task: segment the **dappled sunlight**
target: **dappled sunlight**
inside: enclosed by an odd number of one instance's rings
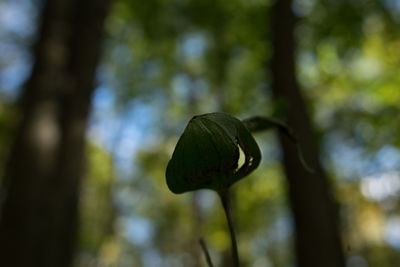
[[[400,216],[396,215],[389,217],[386,223],[385,230],[385,238],[389,244],[398,250],[400,250]]]
[[[275,99],[272,66],[274,33],[270,21],[275,14],[272,8],[276,1],[263,0],[205,1],[132,1],[120,0],[115,3],[105,25],[104,51],[95,73],[95,85],[86,135],[84,178],[79,184],[79,222],[74,267],[144,266],[149,267],[193,267],[206,266],[198,239],[203,237],[216,267],[229,263],[231,241],[218,194],[211,189],[180,195],[171,194],[166,184],[166,169],[185,124],[196,114],[223,111],[241,120],[257,115],[283,119],[291,109],[286,100]],[[296,74],[316,136],[314,141],[337,203],[337,211],[347,267],[394,267],[400,260],[400,67],[400,0],[360,1],[335,1],[295,0],[290,6],[296,15],[295,46]],[[243,267],[272,267],[295,266],[296,223],[290,206],[288,173],[281,161],[285,159],[276,130],[253,135],[262,150],[262,160],[258,169],[232,186],[232,212]],[[24,106],[27,99],[17,100],[24,88],[37,56],[32,48],[39,35],[37,20],[44,4],[32,0],[0,1],[0,159],[6,164],[20,122],[24,117]],[[63,158],[49,153],[60,150],[58,144],[68,137],[64,131],[69,125],[58,126],[75,108],[60,114],[59,105],[67,94],[63,92],[52,98],[54,105],[45,103],[40,110],[28,114],[39,117],[29,136],[38,152],[36,160],[44,164]],[[243,147],[238,145],[239,157],[233,173],[240,173],[242,166],[252,166],[253,156],[247,163]],[[311,189],[310,181],[298,176],[299,184]],[[185,151],[177,164],[179,171],[184,160],[191,156]],[[46,98],[50,91],[29,100]],[[41,202],[54,205],[47,197]],[[83,130],[83,120],[75,129]],[[305,146],[304,155],[308,154],[312,150]],[[58,181],[46,186],[52,188]]]
[[[366,198],[377,201],[383,201],[392,198],[398,198],[400,191],[400,172],[392,172],[384,173],[380,175],[376,175],[368,177],[363,178],[360,185],[361,191]]]

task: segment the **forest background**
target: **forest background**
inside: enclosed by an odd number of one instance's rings
[[[227,112],[241,119],[257,115],[281,118],[298,134],[306,158],[317,170],[317,175],[308,177],[290,157],[298,158],[294,149],[275,131],[254,134],[262,150],[262,164],[255,172],[234,186],[234,211],[242,266],[311,266],[318,266],[325,259],[316,250],[326,248],[333,253],[325,258],[338,258],[343,266],[395,266],[400,260],[400,139],[399,135],[400,69],[400,0],[347,1],[343,0],[228,0],[154,0],[142,1],[130,0],[100,1],[56,0],[48,2],[31,0],[0,0],[0,152],[2,180],[2,214],[0,226],[0,266],[27,266],[17,260],[25,257],[40,266],[206,266],[197,238],[204,237],[216,265],[228,266],[230,241],[218,199],[211,190],[174,196],[165,184],[165,168],[180,134],[193,115],[217,111]],[[37,105],[44,110],[46,124],[40,124],[46,138],[44,144],[49,145],[53,133],[46,123],[53,120],[60,123],[61,140],[68,140],[68,133],[75,133],[74,119],[81,119],[88,128],[80,127],[85,142],[76,141],[63,146],[71,149],[65,154],[51,154],[39,172],[37,162],[47,151],[28,149],[18,141]],[[50,75],[45,85],[36,87],[38,73],[53,70],[78,74],[75,84]],[[60,168],[59,182],[44,179],[49,162],[59,157],[55,168]],[[47,36],[57,36],[66,46],[43,46]],[[50,64],[63,62],[63,52],[69,69]],[[60,223],[61,218],[70,218],[73,225]],[[329,242],[317,242],[326,232]],[[57,237],[61,229],[65,230],[65,239]],[[51,218],[48,226],[39,218]],[[84,94],[82,88],[94,88]],[[27,172],[12,171],[17,167]]]

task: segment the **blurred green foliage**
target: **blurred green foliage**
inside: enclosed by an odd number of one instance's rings
[[[82,186],[80,235],[76,266],[199,266],[193,255],[201,252],[196,238],[204,236],[216,265],[223,263],[224,253],[229,247],[229,238],[218,201],[211,191],[201,191],[194,199],[190,194],[177,197],[170,192],[165,183],[165,168],[184,125],[194,114],[212,112],[221,109],[243,119],[253,115],[269,115],[279,112],[271,101],[268,65],[271,52],[269,40],[270,30],[269,19],[272,0],[199,1],[191,0],[116,0],[108,20],[103,60],[99,68],[99,84],[110,89],[115,97],[111,111],[117,119],[145,106],[147,110],[140,120],[152,122],[143,128],[139,120],[127,120],[142,134],[134,137],[140,139],[129,164],[133,166],[128,172],[121,167],[116,141],[109,146],[102,146],[92,135],[88,135],[86,177]],[[318,140],[323,162],[336,188],[334,193],[340,204],[341,227],[348,266],[369,266],[394,267],[400,260],[400,151],[399,118],[400,89],[400,6],[397,0],[340,1],[336,0],[296,0],[293,7],[298,17],[296,34],[298,79],[301,84],[319,136]],[[261,146],[263,161],[257,172],[235,185],[235,210],[240,254],[245,266],[294,266],[292,247],[293,227],[286,201],[286,186],[279,161],[280,155],[273,132],[254,135]],[[0,104],[0,158],[4,163],[18,118],[18,109],[2,94]],[[0,82],[5,76],[10,60],[0,55]],[[110,126],[105,132],[119,132]],[[200,266],[206,266],[200,254]]]
[[[112,159],[110,154],[104,151],[97,146],[89,143],[87,146],[87,163],[85,179],[82,186],[81,193],[80,211],[81,222],[79,226],[80,231],[79,247],[78,251],[94,258],[101,254],[102,246],[114,235],[115,209],[112,197],[112,187],[115,175],[113,169]]]

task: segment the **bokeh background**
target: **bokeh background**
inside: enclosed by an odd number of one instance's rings
[[[196,238],[203,235],[216,266],[229,256],[230,242],[219,200],[213,191],[174,195],[168,189],[165,182],[165,169],[176,143],[186,124],[193,115],[222,110],[242,119],[257,115],[274,116],[278,105],[272,94],[270,62],[274,52],[271,46],[273,0],[146,0],[114,0],[106,20],[101,59],[95,74],[95,88],[86,136],[85,163],[79,201],[79,228],[74,263],[75,267],[98,266],[206,266]],[[328,175],[332,192],[339,206],[340,231],[347,267],[399,266],[400,262],[400,119],[400,0],[294,0],[291,8],[296,17],[294,34],[296,74],[315,132],[320,161]],[[287,195],[287,183],[281,162],[282,154],[275,130],[254,135],[262,150],[262,164],[255,172],[235,185],[234,214],[243,266],[296,266],[293,242],[295,229]],[[41,13],[45,2],[32,0],[0,0],[0,161],[5,164],[21,117],[19,100],[35,60],[33,46],[38,39]]]

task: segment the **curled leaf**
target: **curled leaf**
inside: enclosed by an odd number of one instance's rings
[[[189,122],[178,142],[173,153],[172,157],[167,166],[166,175],[167,184],[170,190],[174,193],[181,193],[201,189],[212,189],[216,191],[220,191],[228,188],[233,184],[257,168],[261,159],[260,149],[251,134],[241,121],[225,113],[210,113],[193,117]],[[244,152],[245,159],[242,166],[238,166],[240,148]]]
[[[268,130],[274,127],[278,128],[284,134],[295,144],[298,156],[299,159],[302,165],[307,171],[311,173],[315,173],[315,170],[308,165],[304,158],[301,146],[294,132],[287,124],[280,120],[273,118],[264,117],[260,116],[256,116],[243,120],[244,125],[246,126],[249,131],[253,133],[256,132]]]

